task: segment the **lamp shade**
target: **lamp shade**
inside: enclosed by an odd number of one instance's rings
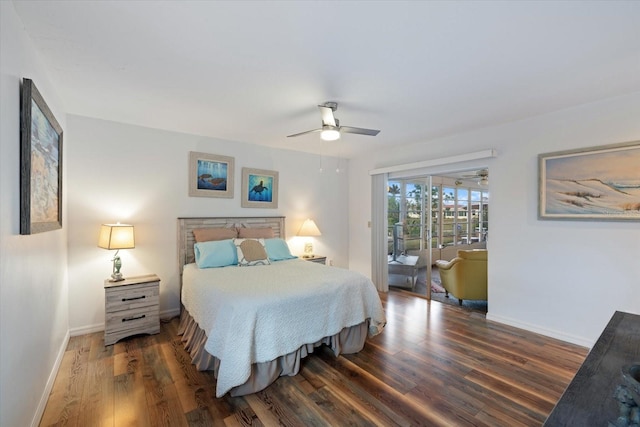
[[[133,225],[123,224],[105,224],[101,225],[98,244],[98,247],[106,249],[128,249],[135,248],[134,228]]]
[[[306,219],[299,230],[297,234],[297,236],[321,236],[321,233],[314,221],[311,219]]]

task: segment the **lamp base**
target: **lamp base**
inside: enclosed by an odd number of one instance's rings
[[[114,273],[111,275],[111,279],[109,279],[109,282],[116,282],[125,280],[122,274],[120,273]]]
[[[117,250],[112,261],[113,261],[113,268],[111,277],[110,282],[116,282],[124,280],[124,278],[120,270],[122,266],[121,258],[118,255],[119,250]]]

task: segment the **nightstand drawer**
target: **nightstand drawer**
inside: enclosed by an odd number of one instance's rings
[[[146,324],[155,325],[159,325],[159,313],[158,306],[151,306],[114,312],[107,312],[105,318],[106,326],[109,331],[117,331],[144,328]]]
[[[106,294],[106,312],[109,313],[116,311],[127,310],[143,307],[157,305],[159,304],[159,288],[157,282],[152,282],[136,285],[131,285],[124,287],[118,287],[107,289]]]
[[[113,313],[107,313],[105,318],[106,322],[105,335],[105,345],[113,344],[123,338],[138,334],[155,334],[160,332],[160,326],[158,306],[151,306],[146,308],[120,311]]]

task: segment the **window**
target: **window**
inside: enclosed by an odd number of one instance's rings
[[[419,181],[409,181],[399,180],[399,181],[388,181],[388,223],[389,253],[393,252],[393,241],[394,235],[400,238],[399,249],[402,252],[422,248],[424,239],[425,221],[423,209],[424,203],[425,184]]]
[[[432,186],[431,191],[431,213],[432,227],[431,225],[432,233],[432,241],[431,248],[437,248],[439,244],[441,233],[441,226],[443,215],[440,210],[439,205],[440,207],[441,191],[442,190],[441,186]]]
[[[407,182],[405,185],[406,197],[405,201],[406,209],[406,216],[404,219],[404,236],[405,250],[412,250],[421,249],[421,242],[423,234],[424,225],[423,210],[423,193],[424,185],[419,182]]]
[[[400,222],[400,214],[401,216],[400,207],[402,204],[402,197],[401,188],[403,184],[399,181],[389,181],[388,186],[388,218],[389,234],[391,237],[392,228],[396,223]]]
[[[442,214],[441,233],[441,238],[439,242],[439,246],[451,245],[455,244],[456,226],[455,222],[456,216],[456,188],[452,187],[442,186],[442,195],[440,199],[440,210]]]
[[[432,248],[481,242],[487,240],[488,226],[488,213],[489,193],[485,190],[457,185],[438,184],[431,187],[430,197],[432,228]],[[393,245],[394,227],[401,222],[401,252],[424,249],[426,241],[426,228],[427,214],[424,209],[428,188],[424,182],[419,180],[394,180],[388,182],[388,219],[389,253],[393,252]]]
[[[469,244],[469,219],[468,215],[469,207],[469,189],[465,188],[457,187],[456,190],[456,240],[457,244]]]

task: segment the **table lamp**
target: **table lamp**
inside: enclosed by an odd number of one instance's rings
[[[296,236],[312,237],[321,236],[321,233],[314,221],[311,219],[306,219],[299,230]],[[310,239],[305,245],[303,258],[313,258],[313,245]]]
[[[98,247],[111,250],[116,249],[116,252],[112,260],[113,262],[113,269],[110,282],[115,282],[125,280],[120,270],[122,265],[121,258],[117,255],[120,249],[128,249],[135,248],[134,228],[133,225],[123,224],[118,223],[116,224],[105,224],[101,225],[98,244]]]

